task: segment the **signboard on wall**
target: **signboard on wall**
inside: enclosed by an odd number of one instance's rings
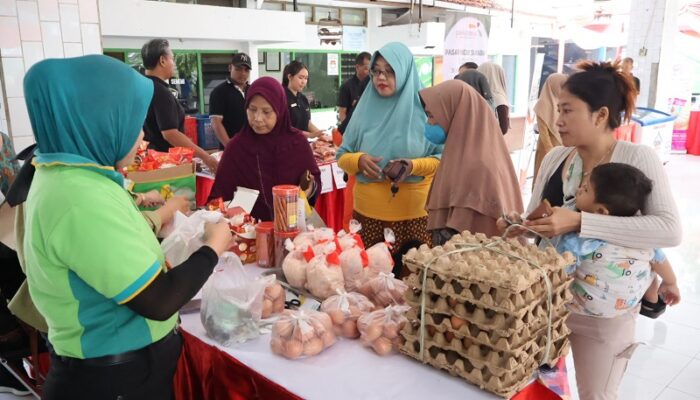
[[[331,53],[327,54],[327,75],[330,76],[337,76],[339,73],[339,55],[336,53]]]
[[[367,27],[345,26],[343,28],[343,37],[342,42],[343,50],[347,51],[358,52],[366,51],[369,47],[368,42]]]
[[[449,13],[445,21],[446,27],[446,34],[444,47],[443,70],[443,75],[445,78],[457,75],[459,66],[469,61],[480,63],[487,61],[488,37],[490,26],[490,17],[479,15],[460,13]]]
[[[419,76],[419,78],[423,87],[428,87],[433,86],[433,57],[429,56],[421,56],[417,57],[414,57],[415,63]]]

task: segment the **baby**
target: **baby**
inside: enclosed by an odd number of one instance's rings
[[[634,308],[642,302],[642,314],[652,318],[658,317],[665,309],[666,304],[673,305],[680,301],[680,295],[675,276],[671,266],[662,251],[651,249],[637,249],[619,246],[596,239],[584,239],[573,233],[564,236],[557,244],[557,248],[560,252],[569,251],[577,257],[574,273],[574,281],[571,286],[574,296],[572,311],[586,315],[609,318],[619,316]],[[595,168],[581,186],[576,197],[576,207],[583,212],[620,216],[633,216],[641,210],[652,188],[652,182],[638,169],[627,164],[615,163],[608,163]],[[656,284],[656,277],[653,272],[661,277],[662,281],[660,285]]]

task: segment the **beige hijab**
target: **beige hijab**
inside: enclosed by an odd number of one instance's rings
[[[558,136],[556,126],[556,121],[559,115],[557,108],[558,99],[563,85],[568,78],[566,74],[555,73],[550,75],[546,80],[534,109],[535,114],[547,125],[547,128]]]
[[[492,105],[496,108],[501,105],[509,106],[509,103],[507,95],[505,73],[502,67],[497,64],[489,62],[485,62],[478,67],[478,71],[485,75],[488,81],[493,97],[494,104]]]
[[[471,87],[460,80],[450,80],[433,87],[421,90],[420,94],[426,109],[446,132],[447,136],[442,158],[432,186],[427,204],[429,215],[429,229],[451,228],[460,231],[467,230],[492,234],[496,232],[495,222],[504,210],[523,211],[522,199],[512,162],[497,120],[489,104]]]

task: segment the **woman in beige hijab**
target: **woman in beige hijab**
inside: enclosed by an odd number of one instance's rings
[[[500,65],[490,62],[485,62],[478,67],[478,71],[485,75],[488,81],[493,97],[493,107],[495,108],[502,134],[506,134],[510,126],[509,115],[509,103],[507,95],[505,73],[503,69]]]
[[[534,109],[537,120],[539,135],[536,152],[534,176],[536,177],[542,161],[545,156],[552,148],[562,145],[561,138],[559,134],[555,123],[559,115],[557,108],[558,99],[562,86],[568,78],[566,74],[555,73],[550,75],[546,80]]]
[[[430,126],[426,126],[426,137],[433,140],[431,133],[437,130],[443,132],[444,148],[443,155],[432,186],[427,203],[428,217],[428,229],[432,231],[434,245],[442,244],[456,233],[466,230],[483,233],[490,236],[499,234],[495,223],[505,209],[523,210],[522,200],[513,165],[498,123],[488,103],[470,86],[459,80],[450,80],[433,87],[421,90],[420,95],[424,105]]]

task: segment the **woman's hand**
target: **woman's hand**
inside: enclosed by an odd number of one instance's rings
[[[323,135],[324,133],[324,132],[320,130],[312,132],[306,131],[303,132],[305,136],[309,139],[317,138]]]
[[[153,207],[161,205],[165,203],[165,201],[159,191],[155,190],[150,191],[145,193],[141,193],[137,194],[136,204],[139,206],[148,207]]]
[[[358,164],[359,169],[361,174],[368,178],[373,179],[380,179],[382,172],[381,167],[377,164],[384,159],[381,157],[374,157],[368,154],[363,154],[360,158]]]
[[[219,256],[230,248],[233,237],[230,230],[229,224],[226,222],[220,222],[215,224],[211,223],[205,223],[204,240],[204,244],[214,250]]]
[[[389,169],[393,163],[401,163],[401,162],[405,163],[406,167],[402,175],[401,175],[396,179],[392,181],[397,184],[402,182],[412,174],[413,166],[412,160],[408,159],[397,159],[395,160],[391,160],[389,164]]]
[[[572,232],[576,232],[580,231],[581,223],[581,213],[561,207],[553,207],[553,215],[535,220],[525,220],[525,226],[537,232],[543,236],[550,238]]]
[[[671,306],[675,305],[679,303],[681,299],[680,290],[676,283],[669,283],[664,280],[661,284],[659,288],[658,293],[663,299],[663,300],[667,305]]]
[[[516,223],[523,224],[522,218],[519,213],[513,211],[499,218],[496,223],[498,231],[503,235],[512,223]],[[520,227],[514,227],[508,231],[508,237],[511,238],[520,236],[527,232],[526,230]]]
[[[203,161],[207,166],[212,174],[216,174],[217,168],[218,170],[219,161],[215,160],[217,159],[210,155],[204,159],[203,160]]]
[[[190,201],[184,196],[174,196],[166,202],[164,206],[156,210],[156,213],[160,216],[162,225],[169,223],[174,217],[175,213],[178,211],[182,212],[183,214],[187,214],[190,210]]]

